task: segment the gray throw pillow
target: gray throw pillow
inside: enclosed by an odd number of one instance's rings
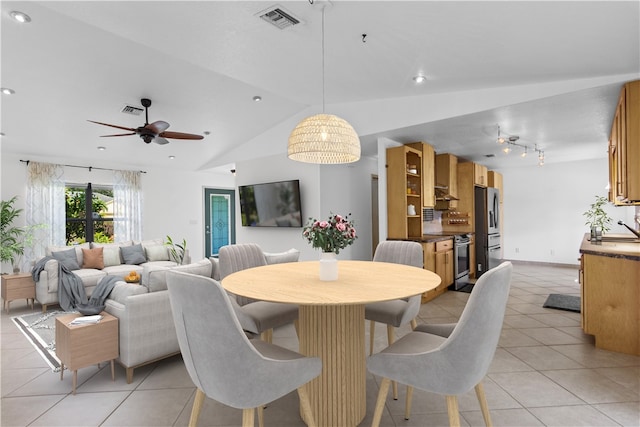
[[[78,262],[75,248],[71,248],[71,249],[59,251],[52,252],[52,256],[60,263],[66,267],[70,270],[79,270],[80,268]]]
[[[125,246],[119,247],[125,264],[132,265],[137,265],[146,262],[146,257],[143,248],[141,244],[129,246]]]

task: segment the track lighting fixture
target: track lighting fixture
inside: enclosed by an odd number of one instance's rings
[[[512,150],[512,146],[518,146],[524,149],[520,156],[524,159],[528,153],[528,146],[524,144],[518,143],[520,137],[516,135],[509,135],[501,132],[500,126],[498,124],[497,143],[502,145],[506,144],[502,150],[505,154],[509,154]],[[544,165],[544,151],[538,148],[537,143],[534,147],[534,151],[538,154],[538,165],[540,166]]]

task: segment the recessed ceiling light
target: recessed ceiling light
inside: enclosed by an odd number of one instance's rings
[[[7,88],[0,88],[0,90],[3,94],[7,95],[11,95],[16,93],[15,92],[13,89]]]
[[[26,14],[22,12],[18,11],[12,11],[11,13],[10,11],[10,16],[15,20],[21,23],[27,23],[31,22],[31,18]]]
[[[262,97],[260,96],[255,96],[251,99],[253,99],[253,101],[258,102],[262,101]]]
[[[424,82],[426,80],[426,76],[422,75],[417,75],[413,77],[414,82],[419,84]]]
[[[106,147],[104,146],[99,146],[96,148],[100,151],[105,151],[106,149]]]
[[[175,156],[173,155],[171,155],[167,157],[171,160],[174,160],[175,158]]]

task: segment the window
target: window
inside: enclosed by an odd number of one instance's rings
[[[68,184],[65,188],[66,222],[66,244],[69,245],[90,242],[108,243],[113,242],[114,235],[113,220],[113,188],[109,186],[97,186],[93,187],[91,183],[86,184]]]

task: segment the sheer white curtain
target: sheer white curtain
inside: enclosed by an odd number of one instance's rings
[[[131,240],[142,241],[142,206],[141,173],[136,171],[122,171],[116,170],[114,173],[114,201],[113,205],[114,223],[114,241],[121,242]]]
[[[31,263],[39,259],[45,255],[45,250],[48,245],[64,246],[66,241],[65,185],[63,178],[63,168],[59,165],[29,161],[27,168],[28,173],[27,182],[26,215],[26,226],[44,225],[42,227],[34,229],[32,245],[27,245],[21,266],[21,271],[28,271]]]

